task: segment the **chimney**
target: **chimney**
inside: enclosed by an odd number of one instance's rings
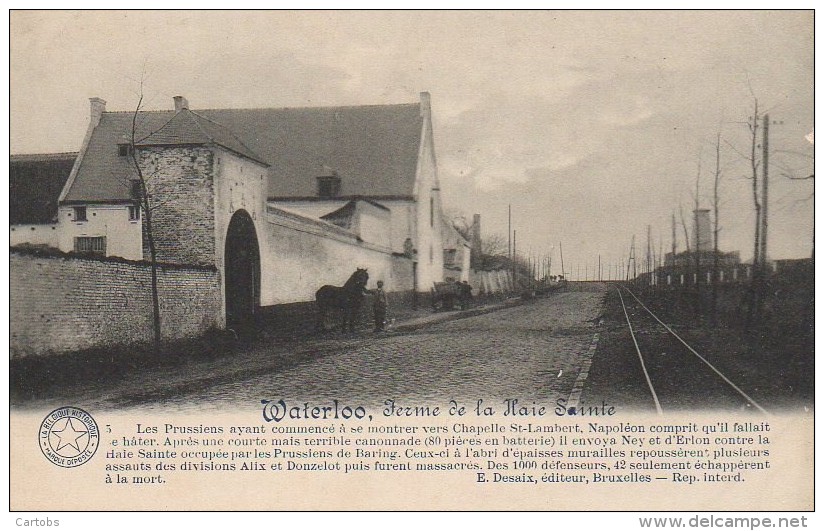
[[[421,116],[426,117],[431,115],[431,96],[429,92],[421,92],[420,94]]]
[[[98,97],[89,98],[90,104],[90,124],[92,128],[96,127],[98,125],[102,115],[106,109],[106,101]]]
[[[695,219],[694,235],[695,249],[702,251],[707,251],[712,249],[710,213],[710,209],[698,209],[694,211]]]
[[[185,97],[181,96],[173,96],[174,101],[175,111],[179,112],[182,110],[189,110],[189,105],[188,101]]]

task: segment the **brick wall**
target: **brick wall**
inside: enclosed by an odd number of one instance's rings
[[[152,336],[150,266],[143,262],[135,262],[118,259],[93,259],[53,253],[30,253],[11,249],[10,261],[10,358],[47,355],[91,348],[151,341]],[[170,340],[197,336],[219,325],[221,311],[218,273],[212,268],[165,266],[159,270],[159,283],[163,337]]]
[[[158,202],[153,209],[152,221],[158,261],[182,264],[193,264],[207,266],[215,266],[215,245],[214,178],[213,153],[211,149],[203,147],[164,147],[160,148],[140,148],[140,163],[145,173],[148,192]],[[148,256],[148,249],[144,248],[144,256]]]

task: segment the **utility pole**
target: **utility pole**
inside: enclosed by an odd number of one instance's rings
[[[531,252],[527,251],[527,273],[529,277],[532,273],[532,259]]]
[[[652,258],[651,235],[651,225],[648,225],[647,228],[647,262],[646,266],[649,277],[648,280],[648,284],[651,284],[652,280],[652,261],[651,263]]]
[[[601,266],[601,256],[599,253],[598,258],[598,279],[599,283],[602,279]]]
[[[674,266],[677,247],[676,238],[676,220],[675,215],[673,212],[671,221],[672,225],[672,261],[671,265]]]
[[[512,244],[512,268],[513,286],[516,290],[517,264],[516,265],[517,258],[517,231],[513,229]]]
[[[656,288],[658,286],[660,279],[659,273],[664,270],[664,263],[665,259],[663,251],[663,238],[659,230],[659,250],[657,258],[657,266],[655,269]]]
[[[560,241],[559,244],[559,248],[561,264],[561,276],[565,278],[563,255],[562,247],[562,243]]]
[[[761,247],[760,251],[761,255],[761,265],[765,279],[767,276],[767,240],[768,218],[768,166],[769,118],[769,114],[764,114],[763,119],[762,166],[762,192],[761,227]]]
[[[511,217],[511,204],[509,204],[508,209],[508,258],[511,265],[512,259],[512,240]]]
[[[719,222],[719,182],[721,177],[720,154],[720,144],[721,134],[719,130],[717,135],[716,148],[716,166],[714,175],[713,192],[713,207],[714,211],[713,230],[713,253],[712,290],[712,322],[713,326],[717,326],[718,292],[718,285],[720,281],[719,268],[719,233],[720,229]]]
[[[752,194],[755,213],[755,222],[753,242],[753,261],[748,293],[746,298],[747,304],[747,313],[745,329],[749,330],[754,321],[760,320],[762,291],[761,284],[761,270],[762,256],[760,250],[761,239],[760,235],[762,224],[762,206],[759,201],[758,192],[758,162],[756,158],[757,134],[759,125],[758,114],[758,103],[757,98],[754,103],[754,112],[750,123],[748,119],[751,136],[751,143],[749,160],[751,165],[752,177]]]
[[[630,261],[632,264],[633,279],[636,275],[636,269],[635,264],[636,266],[635,253],[635,235],[633,235],[632,240],[629,256],[627,262],[626,281],[629,281],[630,275]]]

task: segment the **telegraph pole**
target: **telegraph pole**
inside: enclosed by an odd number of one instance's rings
[[[508,209],[508,258],[511,264],[512,258],[512,240],[511,217],[511,204],[509,204]]]
[[[565,278],[564,265],[562,248],[562,244],[563,243],[559,242],[559,248],[561,264],[561,276]]]
[[[513,287],[517,286],[516,285],[517,268],[516,264],[517,256],[517,231],[513,229],[512,244],[512,267]]]
[[[630,256],[630,259],[632,263],[632,277],[634,281],[637,277],[637,264],[635,242],[635,235],[633,235],[632,240]],[[628,264],[628,271],[627,273],[629,277],[629,261]]]
[[[762,175],[762,193],[761,226],[761,266],[766,277],[767,259],[767,240],[768,218],[768,156],[769,152],[768,147],[769,137],[769,114],[764,114],[763,119],[762,166],[763,177]]]
[[[647,225],[647,251],[646,264],[647,272],[649,276],[648,281],[648,285],[652,280],[652,272],[651,268],[652,262],[651,232],[651,225]]]
[[[671,218],[672,228],[672,261],[671,265],[674,265],[675,261],[675,257],[677,248],[676,233],[676,223],[675,214],[673,213]]]

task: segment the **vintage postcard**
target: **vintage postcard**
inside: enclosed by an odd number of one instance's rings
[[[806,527],[814,507],[814,12],[809,11],[14,11],[10,11],[9,504],[16,526],[54,526],[60,511],[462,511],[631,512],[618,527]],[[682,520],[652,520],[649,512],[686,512]]]

